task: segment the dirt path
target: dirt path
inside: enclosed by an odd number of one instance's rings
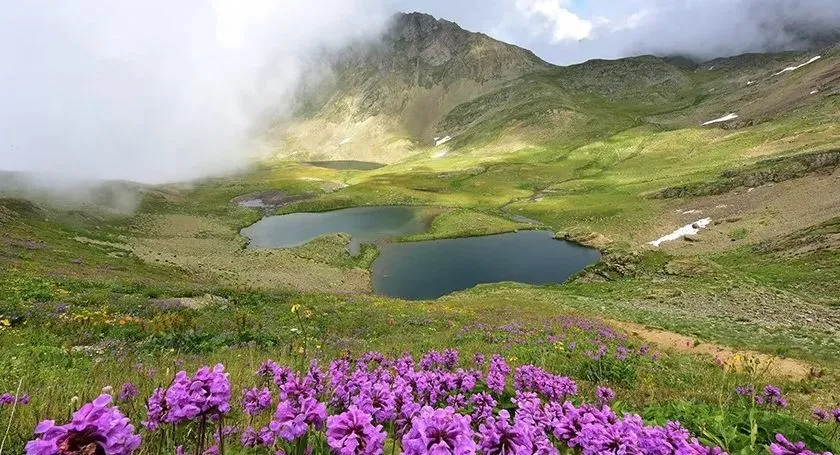
[[[757,370],[770,376],[795,380],[807,378],[817,368],[807,363],[792,359],[773,356],[753,351],[737,350],[708,343],[696,343],[694,338],[672,332],[648,328],[638,324],[609,320],[607,322],[648,342],[667,350],[705,355],[720,359],[725,363],[733,365],[737,368],[742,368],[752,361]]]

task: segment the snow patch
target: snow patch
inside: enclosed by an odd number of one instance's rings
[[[735,119],[739,117],[737,114],[731,113],[717,119],[711,120],[704,123],[701,125],[707,125],[724,122]]]
[[[810,95],[814,95],[819,93],[819,90],[817,89],[810,91]]]
[[[711,222],[711,218],[705,218],[684,226],[665,236],[653,241],[649,242],[650,245],[657,247],[664,242],[676,240],[687,235],[695,235],[702,229],[706,228]]]
[[[345,145],[351,141],[351,138],[349,137],[345,137],[339,144],[339,146]]]
[[[692,210],[687,210],[682,212],[683,215],[701,213],[701,211],[696,209],[690,209]]]
[[[435,146],[439,146],[448,142],[452,139],[452,137],[448,135],[447,136],[443,136],[445,137],[435,139]]]
[[[746,85],[749,86],[750,86],[756,83],[756,81],[747,81]]]
[[[788,67],[774,74],[775,75],[777,76],[782,74],[788,72],[794,71],[812,63],[813,63],[821,58],[819,55],[812,58],[807,62],[793,67]]]
[[[432,154],[431,157],[435,159],[441,158],[447,155],[448,154],[448,150],[442,150]]]

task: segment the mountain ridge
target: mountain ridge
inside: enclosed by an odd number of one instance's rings
[[[415,12],[395,15],[389,26],[378,38],[354,45],[332,56],[333,79],[323,89],[319,104],[279,133],[278,155],[284,158],[359,159],[393,164],[435,144],[436,138],[452,137],[456,148],[468,145],[466,138],[513,135],[517,145],[508,152],[575,134],[580,130],[618,131],[609,125],[592,126],[601,121],[601,103],[622,110],[622,103],[636,102],[628,116],[638,122],[667,112],[683,111],[678,117],[665,123],[685,126],[704,122],[703,118],[715,114],[708,100],[720,100],[724,104],[734,104],[747,86],[752,92],[775,85],[772,75],[807,54],[798,51],[775,54],[747,54],[698,62],[685,57],[644,55],[612,60],[596,59],[563,67],[546,62],[529,50],[460,28],[457,23]],[[777,107],[752,109],[757,117],[784,109]],[[753,88],[750,83],[761,77],[768,83]],[[836,53],[837,47],[821,48],[820,53]],[[827,84],[818,80],[806,94]],[[792,106],[802,101],[799,96],[790,96]],[[771,98],[778,94],[761,92]],[[483,135],[482,128],[493,132]],[[743,119],[730,125],[743,124]]]

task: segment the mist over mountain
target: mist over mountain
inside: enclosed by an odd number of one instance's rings
[[[318,50],[345,46],[348,42],[379,30],[387,16],[376,0],[322,0],[316,14],[307,3],[261,1],[166,2],[160,1],[63,4],[37,0],[7,4],[0,19],[0,132],[0,169],[60,174],[77,179],[127,179],[153,183],[188,179],[238,169],[271,146],[259,141],[260,133],[275,117],[290,113],[292,96]]]
[[[156,1],[139,4],[110,4],[105,7],[55,5],[38,1],[13,4],[0,21],[0,55],[5,63],[0,93],[0,169],[65,174],[78,179],[123,179],[151,182],[182,180],[237,170],[257,157],[358,157],[385,162],[398,161],[439,137],[461,133],[465,124],[449,114],[469,110],[465,105],[494,93],[510,101],[501,90],[526,75],[554,68],[533,52],[463,28],[455,22],[420,13],[391,15],[394,4],[378,0],[321,1],[316,9],[301,2],[235,2],[222,0],[208,4],[180,2],[176,7]],[[604,11],[592,5],[592,35],[579,40],[550,42],[566,61],[591,56],[618,57],[641,54],[682,55],[698,61],[744,52],[815,48],[837,43],[840,14],[829,0],[800,0],[793,2],[744,0],[733,2],[635,2],[641,13],[630,23],[593,19]],[[620,80],[609,70],[578,74],[563,87],[550,87],[551,94],[601,84],[593,78],[611,80],[609,90],[622,91],[638,81],[633,76]],[[514,5],[533,14],[522,27],[539,39],[542,28],[558,26],[526,0]],[[494,2],[481,12],[455,1],[445,8],[477,25],[473,18],[510,9]],[[487,105],[481,116],[470,114],[471,122],[485,121],[499,106]],[[660,74],[643,79],[677,81],[670,66]],[[484,28],[493,36],[507,36],[503,31]],[[525,100],[541,90],[522,91]],[[630,18],[630,5],[617,11]]]

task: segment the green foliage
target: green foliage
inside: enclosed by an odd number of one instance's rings
[[[778,432],[784,434],[791,442],[804,441],[809,448],[819,453],[826,451],[836,452],[840,446],[837,442],[831,441],[823,429],[812,423],[799,419],[784,411],[767,410],[757,407],[746,400],[737,400],[721,407],[699,402],[682,400],[675,402],[648,408],[642,416],[651,421],[664,424],[668,421],[680,421],[687,429],[700,436],[700,440],[706,444],[719,446],[732,454],[750,454],[763,452]]]

